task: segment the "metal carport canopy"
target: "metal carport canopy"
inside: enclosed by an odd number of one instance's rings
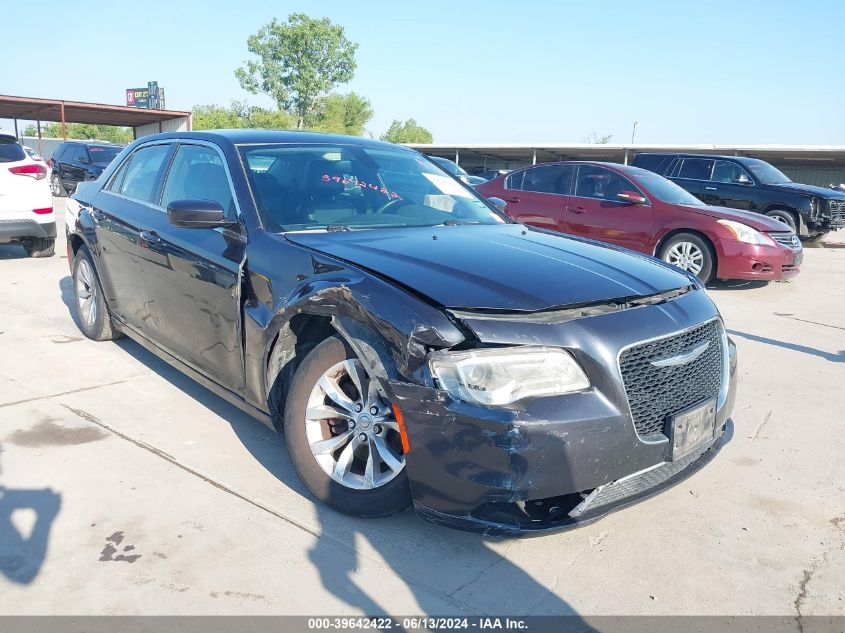
[[[151,124],[160,124],[166,121],[184,120],[189,130],[191,112],[146,109],[95,103],[0,95],[0,119],[16,119],[65,123],[78,123],[132,127],[136,132],[139,127]]]
[[[639,152],[668,152],[752,156],[777,163],[790,162],[811,162],[821,165],[834,163],[840,165],[845,164],[845,145],[782,145],[764,144],[758,145],[722,144],[598,144],[571,143],[567,144],[408,144],[422,153],[445,157],[452,160],[464,158],[488,158],[532,164],[535,156],[538,163],[560,160],[591,160],[617,162],[625,162],[626,155],[629,161]]]

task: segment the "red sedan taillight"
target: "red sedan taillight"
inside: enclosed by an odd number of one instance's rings
[[[50,207],[46,208],[43,208],[33,209],[33,213],[41,215],[53,213],[53,209]]]
[[[43,165],[37,164],[29,164],[9,168],[10,172],[16,175],[28,176],[40,180],[46,178],[47,170]]]

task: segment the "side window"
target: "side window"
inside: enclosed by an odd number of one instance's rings
[[[684,158],[677,177],[683,178],[701,180],[710,180],[712,170],[715,161],[711,159],[691,158]]]
[[[662,173],[662,169],[667,161],[667,157],[665,155],[653,154],[644,154],[636,156],[636,157],[633,163],[636,166],[657,173]]]
[[[579,168],[575,195],[581,197],[617,201],[617,194],[627,191],[642,193],[639,188],[626,178],[615,172],[601,167],[589,165],[583,165]]]
[[[192,145],[180,145],[168,174],[162,197],[162,206],[166,207],[175,200],[192,199],[211,200],[219,203],[228,217],[234,218],[234,199],[222,160],[218,152],[206,146]]]
[[[168,144],[143,147],[134,152],[119,169],[110,187],[111,191],[149,203],[154,201],[155,188],[158,173],[171,146]]]
[[[521,189],[525,191],[541,193],[562,194],[567,194],[571,175],[573,169],[571,165],[549,165],[532,168],[524,171],[523,181]]]
[[[67,157],[66,158],[67,162],[70,162],[78,164],[85,161],[81,160],[87,158],[87,154],[83,147],[76,145],[71,147],[67,153]]]
[[[712,176],[712,180],[716,182],[727,183],[740,183],[743,175],[750,182],[751,179],[743,168],[738,164],[730,161],[720,160],[716,160],[713,170]]]
[[[511,174],[506,177],[505,184],[505,189],[512,190],[522,190],[522,185],[525,172],[524,171],[520,171]]]

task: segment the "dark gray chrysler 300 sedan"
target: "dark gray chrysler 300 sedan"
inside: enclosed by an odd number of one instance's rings
[[[283,433],[295,469],[315,497],[340,511],[360,516],[385,516],[413,505],[421,516],[441,524],[492,534],[527,534],[574,526],[641,499],[683,479],[709,461],[730,435],[737,357],[717,309],[696,278],[655,259],[611,246],[521,225],[422,155],[403,147],[363,139],[307,133],[235,130],[157,135],[141,138],[123,150],[96,182],[83,183],[68,204],[68,250],[82,331],[96,341],[127,335],[228,400]]]

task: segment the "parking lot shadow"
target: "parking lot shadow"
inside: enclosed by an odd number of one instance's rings
[[[61,505],[61,496],[50,489],[34,489],[30,490],[10,489],[0,484],[0,573],[10,581],[17,584],[29,584],[36,578],[45,559],[51,527]],[[13,515],[21,511],[25,514],[35,515],[30,530],[25,527],[21,530],[13,522]]]
[[[361,566],[360,541],[366,540],[413,594],[422,614],[442,614],[445,606],[451,605],[452,613],[480,614],[469,598],[456,597],[460,590],[473,584],[494,578],[493,587],[502,588],[502,599],[498,601],[502,613],[523,613],[540,606],[542,615],[576,615],[574,609],[554,592],[490,546],[490,538],[443,528],[417,519],[411,510],[383,519],[364,519],[346,516],[332,510],[313,498],[299,479],[289,459],[283,437],[194,381],[131,340],[121,339],[114,343],[180,390],[228,422],[243,446],[269,473],[287,487],[314,504],[319,525],[316,543],[308,553],[325,589],[357,611],[370,615],[395,615],[392,598],[381,586],[360,586],[355,582],[356,570]],[[462,585],[455,587],[454,578],[468,578]],[[580,618],[571,618],[568,625],[580,622]]]
[[[23,247],[17,244],[0,244],[0,260],[23,259],[28,257]]]
[[[728,330],[729,334],[753,341],[783,348],[815,356],[836,363],[841,363],[845,362],[845,350],[841,350],[836,353],[827,352],[807,346],[756,335],[734,330]]]

